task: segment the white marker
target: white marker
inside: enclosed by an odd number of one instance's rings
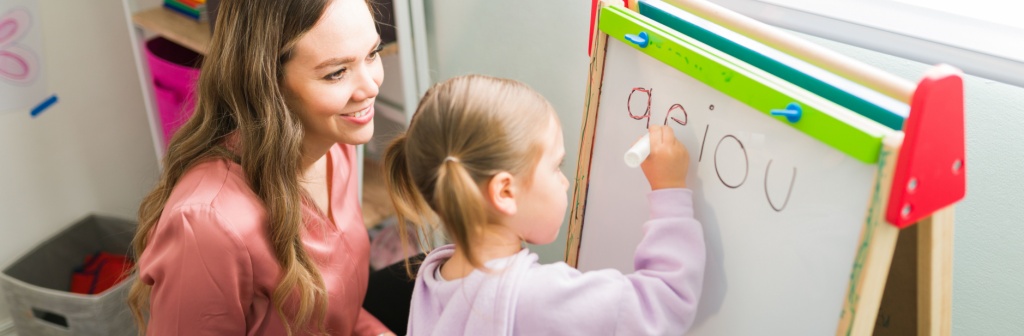
[[[647,158],[650,153],[650,133],[647,133],[642,137],[625,153],[624,158],[626,165],[632,168],[636,168]]]

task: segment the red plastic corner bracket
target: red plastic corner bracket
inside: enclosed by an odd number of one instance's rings
[[[591,3],[590,12],[589,39],[587,52],[589,57],[594,55],[590,55],[593,43],[593,38],[595,26],[597,15],[598,4],[599,0],[592,0]]]
[[[587,52],[589,57],[590,56],[593,44],[594,31],[596,23],[597,16],[597,12],[599,8],[598,2],[602,0],[592,0],[590,10],[590,24],[588,46]],[[628,8],[628,0],[623,0],[623,6]]]
[[[889,222],[902,229],[907,227],[940,209],[956,202],[964,197],[966,186],[966,170],[964,132],[964,107],[963,84],[960,70],[948,65],[938,65],[928,70],[915,91],[912,98],[909,117],[904,126],[904,138],[896,166],[886,217]]]

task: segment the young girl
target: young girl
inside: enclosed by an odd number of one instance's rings
[[[196,113],[171,140],[158,186],[141,202],[139,227],[133,246],[138,256],[138,280],[132,287],[129,302],[147,335],[289,335],[380,335],[390,331],[360,307],[367,289],[369,242],[358,201],[355,145],[368,142],[373,133],[373,104],[384,75],[378,56],[380,41],[367,0],[224,0],[220,5],[214,34],[198,80]]]
[[[480,76],[465,76],[434,85],[423,97],[406,133],[395,140],[385,155],[387,182],[401,219],[419,223],[439,220],[452,244],[432,250],[420,266],[412,299],[408,329],[409,335],[680,335],[692,325],[701,288],[706,254],[701,225],[693,217],[691,191],[684,187],[689,155],[667,126],[651,126],[651,154],[641,167],[650,184],[650,220],[643,225],[644,237],[635,254],[636,273],[625,275],[613,269],[583,273],[563,263],[543,265],[521,243],[546,244],[555,240],[566,209],[568,181],[559,168],[565,154],[560,124],[550,104],[539,94],[519,82]]]

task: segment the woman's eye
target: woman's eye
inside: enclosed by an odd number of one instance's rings
[[[347,70],[346,68],[343,68],[331,73],[324,77],[324,79],[332,81],[336,81],[341,79],[345,76],[344,75]]]
[[[379,54],[382,50],[383,49],[383,45],[382,44],[378,44],[376,48],[368,55],[367,60],[372,61],[378,58]]]

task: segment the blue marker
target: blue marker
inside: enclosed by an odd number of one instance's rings
[[[31,117],[35,117],[47,109],[51,106],[58,101],[58,97],[54,94],[39,104],[30,111]]]

